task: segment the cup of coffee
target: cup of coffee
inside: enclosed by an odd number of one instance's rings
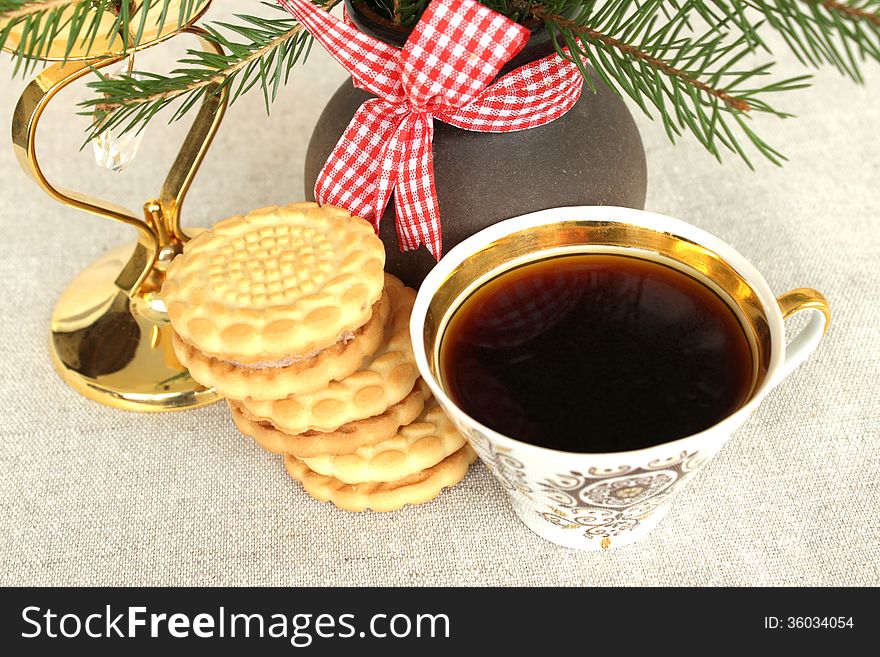
[[[724,241],[680,220],[634,209],[611,207],[554,208],[500,222],[461,242],[444,257],[421,284],[412,315],[411,334],[418,368],[438,401],[506,491],[516,514],[534,532],[558,545],[585,550],[618,547],[639,540],[661,521],[675,493],[715,454],[769,392],[816,349],[830,321],[830,308],[821,293],[804,287],[776,297],[758,271]],[[787,345],[783,319],[802,310],[812,314],[804,329]]]

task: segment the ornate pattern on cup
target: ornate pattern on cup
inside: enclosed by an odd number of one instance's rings
[[[626,543],[627,533],[636,534],[642,523],[653,511],[664,506],[683,485],[690,475],[709,459],[700,451],[684,451],[665,459],[654,459],[646,463],[631,463],[609,468],[590,467],[556,472],[550,475],[535,473],[513,449],[496,445],[484,434],[472,428],[461,427],[483,462],[501,485],[514,499],[514,505],[518,513],[528,513],[558,529],[576,532],[600,549],[610,547],[612,539],[620,537]],[[572,454],[572,462],[584,461],[582,455]]]

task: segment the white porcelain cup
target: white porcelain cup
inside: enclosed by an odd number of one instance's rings
[[[435,397],[509,495],[513,509],[526,526],[549,541],[571,548],[589,550],[623,546],[644,537],[663,518],[674,495],[723,445],[766,395],[815,350],[824,334],[831,314],[826,300],[818,291],[801,287],[776,298],[759,272],[729,245],[702,230],[677,219],[638,210],[616,207],[566,207],[545,210],[500,222],[468,238],[446,254],[421,285],[412,314],[411,333],[417,365]],[[445,390],[439,363],[440,345],[446,325],[461,303],[475,290],[510,268],[532,261],[565,254],[590,252],[636,256],[672,265],[711,286],[739,316],[751,343],[754,374],[749,398],[737,411],[700,433],[642,449],[613,453],[574,453],[545,448],[511,438],[479,423],[458,407]],[[783,319],[802,310],[812,314],[805,328],[786,346]]]

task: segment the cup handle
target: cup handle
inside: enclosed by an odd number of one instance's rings
[[[808,323],[786,348],[785,360],[780,369],[779,381],[783,380],[807,359],[818,346],[822,338],[827,331],[831,317],[831,311],[827,300],[823,294],[812,288],[797,288],[780,295],[777,299],[783,319],[787,318],[800,311],[810,311],[812,315]]]

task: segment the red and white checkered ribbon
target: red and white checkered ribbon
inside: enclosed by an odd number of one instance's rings
[[[521,50],[530,36],[530,31],[474,0],[432,0],[401,51],[381,42],[342,22],[307,0],[277,0],[351,73],[355,85],[379,97],[363,102],[317,178],[315,193],[317,201],[340,206],[372,222],[376,228],[393,191],[400,249],[413,250],[423,243],[438,260],[442,251],[440,216],[434,180],[432,144],[434,118],[462,129],[483,132],[510,132],[543,125],[565,114],[579,98],[583,83],[576,65],[554,54],[512,71],[487,87],[508,60]]]

